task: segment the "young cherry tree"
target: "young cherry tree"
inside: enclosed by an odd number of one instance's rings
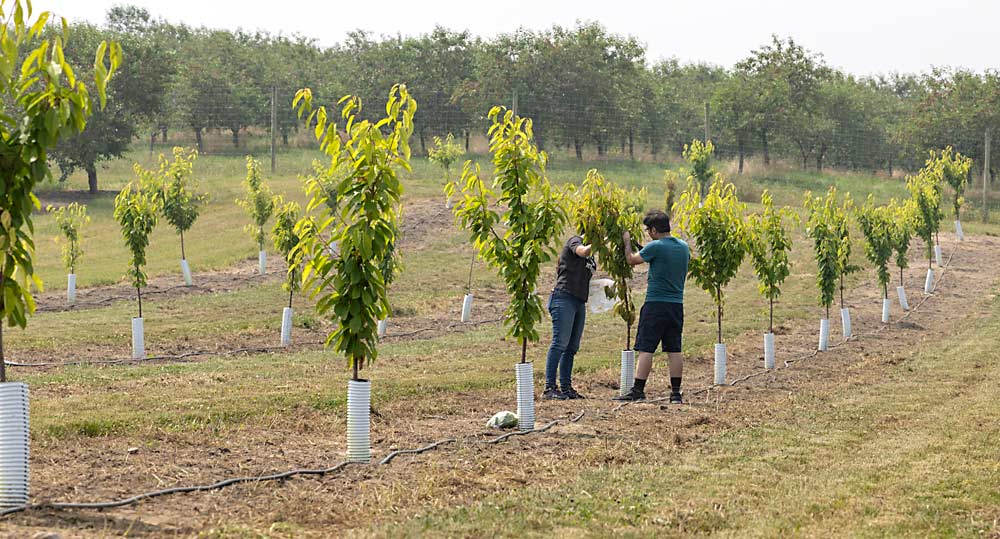
[[[724,289],[736,274],[748,251],[748,233],[745,223],[746,206],[738,201],[733,184],[718,179],[709,189],[707,196],[702,200],[695,183],[691,182],[681,197],[679,203],[678,228],[688,234],[694,242],[696,255],[691,258],[689,265],[689,276],[710,295],[717,309],[717,343],[723,343]]]
[[[461,189],[464,196],[452,209],[461,225],[470,231],[472,240],[481,257],[498,271],[510,296],[510,304],[504,314],[509,336],[515,338],[521,346],[521,364],[526,362],[527,343],[539,338],[535,325],[542,319],[544,308],[534,290],[542,265],[556,255],[555,242],[567,222],[567,213],[564,207],[565,194],[551,186],[545,174],[547,155],[532,142],[532,122],[502,107],[495,107],[487,114],[492,123],[488,131],[495,172],[492,187],[487,187],[481,176],[479,166],[469,161],[464,166]],[[453,182],[447,187],[449,196],[456,191],[457,186]]]
[[[264,229],[274,210],[274,198],[269,186],[262,178],[260,162],[251,156],[247,156],[247,175],[243,183],[246,193],[245,198],[235,201],[246,210],[252,221],[244,228],[259,248],[260,258],[260,272],[264,273],[266,266],[264,257],[266,236]]]
[[[149,244],[149,237],[157,222],[157,196],[151,188],[155,181],[154,173],[142,169],[138,164],[134,168],[138,178],[124,187],[115,200],[114,216],[120,225],[124,242],[130,254],[129,269],[126,274],[132,285],[137,291],[138,309],[138,317],[142,319],[142,306],[141,289],[147,285],[147,278],[143,268],[146,263],[146,250]]]
[[[48,33],[46,25],[52,15],[43,11],[34,20],[30,2],[1,0],[0,5],[0,77],[0,91],[3,95],[3,113],[0,117],[0,135],[4,158],[0,160],[0,176],[3,188],[0,197],[0,383],[7,382],[3,348],[3,324],[24,328],[35,308],[32,287],[41,288],[41,282],[35,274],[32,212],[41,206],[33,191],[38,182],[50,177],[48,150],[62,138],[81,132],[93,110],[91,95],[83,81],[76,78],[63,53],[63,44],[67,37],[67,26],[63,20],[61,29]],[[103,42],[98,47],[94,67],[94,85],[101,109],[106,104],[106,86],[121,63],[122,53],[120,44]]]
[[[909,201],[899,204],[895,199],[891,199],[889,204],[893,225],[891,229],[891,233],[893,248],[895,255],[894,260],[899,272],[899,286],[904,287],[904,271],[908,266],[908,251],[913,232],[913,209],[912,205]]]
[[[888,284],[890,280],[889,263],[893,253],[893,236],[894,220],[896,213],[894,209],[887,206],[875,206],[873,196],[869,195],[865,205],[857,210],[856,216],[865,240],[865,255],[875,268],[878,282],[883,291],[883,300],[888,300]]]
[[[679,179],[679,175],[676,171],[670,170],[665,170],[664,173],[665,197],[665,206],[664,211],[669,215],[667,216],[673,215],[673,208],[675,204]]]
[[[633,266],[624,258],[623,233],[629,231],[631,238],[640,238],[642,231],[641,222],[642,202],[645,198],[645,191],[628,191],[609,182],[595,169],[590,169],[573,206],[572,216],[576,229],[583,236],[585,244],[590,244],[599,264],[614,282],[613,291],[616,301],[613,312],[622,319],[626,326],[626,341],[625,350],[631,350],[631,329],[636,320],[636,311],[629,282],[633,275]]]
[[[845,279],[848,275],[860,271],[862,267],[851,263],[851,259],[853,244],[850,233],[850,225],[849,216],[853,212],[854,204],[849,192],[845,193],[843,204],[836,208],[832,215],[838,237],[837,260],[837,271],[839,278],[839,286],[840,306],[842,311],[846,308],[845,297]]]
[[[274,198],[273,206],[276,208],[275,221],[271,231],[275,249],[282,255],[287,264],[288,270],[286,282],[282,286],[289,294],[287,307],[292,308],[293,294],[300,289],[302,270],[301,261],[297,260],[293,254],[301,239],[295,230],[299,217],[300,208],[299,204],[293,201],[285,202],[283,198],[279,195]]]
[[[913,231],[924,241],[928,259],[928,269],[931,270],[934,257],[935,236],[939,229],[942,213],[940,209],[941,193],[937,179],[928,167],[924,167],[918,174],[907,179],[907,188],[911,194],[910,203],[914,211],[913,216]]]
[[[762,195],[763,213],[751,215],[749,223],[749,253],[755,273],[759,281],[759,291],[769,302],[769,333],[773,334],[774,303],[781,295],[781,286],[790,273],[789,252],[793,244],[783,220],[793,220],[797,216],[786,208],[775,210],[773,203],[773,198],[766,189]]]
[[[704,198],[709,187],[712,183],[719,179],[719,174],[715,171],[711,165],[711,161],[714,151],[714,145],[710,140],[705,142],[695,138],[690,145],[684,145],[683,154],[684,159],[688,161],[690,165],[689,175],[687,179],[688,182],[695,182],[698,187],[699,197]]]
[[[960,221],[960,210],[965,201],[964,193],[968,184],[969,174],[972,164],[972,159],[955,151],[949,146],[940,152],[930,151],[929,157],[926,162],[926,166],[930,168],[939,183],[949,185],[952,189],[952,204],[955,216],[956,234],[962,240],[962,231]]]
[[[196,185],[192,178],[194,162],[198,155],[197,150],[191,149],[187,152],[182,148],[176,146],[173,150],[173,161],[169,161],[162,153],[159,157],[159,170],[161,185],[159,205],[164,218],[172,226],[179,236],[180,240],[182,266],[186,266],[186,256],[184,238],[184,233],[191,229],[198,217],[200,210],[199,206],[203,203],[205,196],[194,191]]]
[[[461,145],[455,141],[454,136],[450,133],[443,139],[437,136],[433,137],[434,143],[433,147],[428,151],[428,157],[430,161],[439,165],[443,169],[445,184],[451,182],[450,167],[465,153]]]
[[[330,171],[344,169],[346,173],[336,187],[337,202],[335,215],[329,204],[329,192],[319,189],[314,191],[306,210],[311,216],[299,221],[295,230],[301,238],[291,257],[306,261],[303,276],[307,288],[317,300],[317,312],[336,323],[336,329],[327,336],[326,344],[345,356],[357,382],[361,368],[377,359],[377,322],[388,315],[386,276],[387,260],[393,259],[399,233],[399,206],[402,193],[399,171],[410,170],[410,137],[417,105],[404,85],[394,85],[385,108],[386,116],[376,122],[360,119],[361,100],[353,95],[341,99],[341,116],[347,136],[343,142],[337,124],[329,121],[326,107],[312,108],[312,92],[306,88],[297,93],[294,103],[300,116],[308,114],[308,124],[316,123],[315,133],[322,149],[331,159]],[[328,238],[339,242],[341,252],[335,257],[328,248]]]
[[[825,318],[829,320],[829,310],[834,300],[841,266],[841,258],[842,236],[838,225],[841,221],[835,188],[831,188],[825,197],[814,197],[807,191],[805,198],[805,207],[809,213],[807,221],[807,236],[813,240],[814,248],[814,256],[817,263],[817,282],[820,306],[825,308]]]
[[[85,225],[91,223],[86,206],[73,202],[65,206],[57,208],[48,205],[47,209],[53,216],[67,243],[62,246],[62,256],[65,267],[70,274],[75,274],[75,269],[83,253],[80,237],[81,230]]]

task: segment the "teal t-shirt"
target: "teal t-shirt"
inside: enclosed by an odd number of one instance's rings
[[[647,292],[645,302],[651,302],[682,303],[690,256],[690,250],[686,242],[678,238],[670,236],[649,242],[640,250],[639,254],[649,265],[647,280]]]

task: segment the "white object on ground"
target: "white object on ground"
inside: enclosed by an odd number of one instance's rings
[[[291,342],[292,319],[293,309],[289,307],[284,307],[282,312],[281,339],[281,346],[289,346]]]
[[[370,380],[348,380],[348,389],[347,435],[348,439],[348,458],[349,462],[367,463],[371,461],[370,421],[371,385]]]
[[[260,250],[258,257],[259,266],[258,270],[260,275],[264,275],[266,273],[266,269],[267,255],[266,251]]]
[[[516,364],[515,369],[517,388],[517,406],[518,426],[521,431],[530,431],[534,430],[534,422],[535,418],[534,407],[533,364],[529,362],[525,362]]]
[[[764,364],[766,369],[775,369],[775,336],[772,332],[764,333]]]
[[[635,370],[635,350],[622,350],[621,355],[620,386],[620,395],[623,396],[630,392],[634,384]]]
[[[939,268],[943,266],[942,250],[940,245],[935,245],[934,248],[935,259],[936,263]]]
[[[826,317],[820,320],[820,332],[818,350],[824,352],[828,351],[829,333],[829,321]]]
[[[897,293],[899,300],[900,306],[904,311],[908,311],[909,309],[905,288],[902,286],[897,286]]]
[[[385,337],[387,332],[387,318],[378,320],[377,331],[377,335],[380,339]]]
[[[76,275],[72,273],[68,274],[67,289],[67,301],[68,305],[74,305],[76,300]]]
[[[461,315],[461,322],[466,323],[471,321],[471,313],[473,302],[473,296],[470,292],[464,296],[463,301]]]
[[[726,349],[726,345],[723,343],[716,343],[714,349],[714,383],[717,385],[721,385],[725,383],[727,362]]]
[[[851,321],[851,317],[849,308],[841,308],[842,328],[842,334],[845,339],[849,339],[852,335]]]
[[[144,327],[143,318],[139,317],[134,317],[132,320],[132,359],[145,359],[144,336]]]
[[[183,278],[186,286],[192,286],[192,282],[193,283],[190,270],[189,265],[186,259],[181,259],[181,266]]]
[[[517,415],[510,411],[500,411],[489,419],[486,424],[489,427],[503,429],[512,428],[518,426],[518,419]]]
[[[925,294],[929,294],[933,291],[934,279],[934,273],[932,268],[928,268],[924,289]]]
[[[964,241],[964,235],[962,227],[960,220],[956,220],[955,223],[956,235],[959,241]]]
[[[883,298],[882,311],[882,318],[881,316],[882,323],[890,323],[890,313],[891,301],[887,298]]]
[[[30,469],[30,447],[29,402],[28,386],[22,382],[0,382],[0,509],[16,507],[27,504],[29,497]]]

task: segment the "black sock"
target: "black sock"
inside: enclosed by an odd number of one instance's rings
[[[633,389],[636,391],[640,392],[644,392],[645,385],[647,380],[635,378],[634,380],[634,384]]]
[[[672,391],[672,393],[679,394],[680,392],[682,377],[671,377],[670,380]]]

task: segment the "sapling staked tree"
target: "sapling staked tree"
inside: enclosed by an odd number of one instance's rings
[[[81,229],[90,222],[86,206],[73,202],[65,206],[59,207],[48,206],[47,210],[52,214],[66,242],[62,247],[62,256],[64,265],[70,274],[74,274],[77,264],[84,253],[81,244]]]
[[[235,202],[245,209],[252,222],[246,225],[245,229],[257,245],[260,253],[265,252],[265,242],[266,238],[265,227],[274,210],[274,202],[272,193],[269,186],[262,178],[260,162],[248,155],[246,161],[247,174],[243,183],[246,193],[245,197]],[[263,273],[265,266],[261,253],[260,271]]]
[[[344,166],[346,173],[337,186],[337,214],[331,211],[326,195],[321,190],[314,193],[306,209],[312,215],[299,221],[295,230],[301,239],[292,254],[306,260],[303,275],[306,287],[317,300],[317,313],[334,321],[337,328],[328,335],[326,344],[345,356],[353,373],[353,380],[359,380],[359,370],[377,359],[377,322],[389,314],[385,274],[387,259],[393,259],[399,232],[399,205],[402,192],[399,170],[410,170],[410,137],[417,105],[404,85],[394,85],[390,91],[384,117],[375,122],[360,119],[361,99],[350,95],[341,99],[346,141],[341,141],[337,123],[328,121],[327,108],[312,109],[312,91],[303,88],[296,95],[294,103],[300,117],[306,113],[322,149],[331,159],[330,171]],[[341,252],[336,256],[330,253],[326,237],[339,242]]]
[[[51,177],[48,152],[60,139],[81,132],[94,109],[90,93],[82,80],[78,80],[63,53],[63,44],[67,37],[67,26],[64,20],[60,29],[45,33],[51,14],[43,11],[34,20],[30,2],[2,0],[0,6],[0,91],[3,96],[3,112],[0,116],[0,155],[0,257],[0,382],[7,382],[3,346],[3,324],[24,328],[35,307],[31,287],[41,288],[41,282],[35,274],[32,210],[41,207],[33,191],[38,182]],[[121,63],[122,51],[116,42],[102,42],[97,50],[94,67],[94,85],[101,108],[105,105],[108,82]]]
[[[942,213],[940,209],[941,193],[937,180],[927,166],[916,175],[907,178],[907,188],[911,196],[910,200],[913,210],[913,225],[915,234],[924,241],[928,259],[928,269],[931,269],[934,256],[934,241],[935,235],[939,229]]]
[[[719,179],[719,175],[711,165],[711,161],[714,151],[714,145],[710,140],[705,142],[695,138],[689,145],[685,145],[682,154],[685,160],[687,160],[690,166],[687,179],[689,183],[693,181],[698,187],[699,197],[704,198],[709,187],[712,183]]]
[[[600,266],[614,282],[612,291],[616,301],[613,311],[626,325],[625,350],[631,350],[631,329],[636,320],[636,310],[629,282],[633,275],[633,266],[626,261],[622,234],[627,231],[632,238],[640,238],[642,231],[640,217],[645,191],[628,191],[608,181],[595,169],[591,169],[581,187],[573,205],[572,217],[577,231],[581,233],[585,244],[589,244]],[[633,247],[637,248],[638,244],[632,239]]]
[[[752,215],[749,222],[749,253],[754,270],[759,282],[759,292],[769,301],[769,334],[774,332],[774,303],[781,295],[781,286],[790,273],[789,252],[792,246],[792,241],[785,224],[785,220],[794,220],[797,216],[787,208],[775,209],[772,195],[766,190],[762,194],[763,213]]]
[[[904,271],[908,266],[908,251],[913,232],[913,211],[912,202],[908,200],[901,204],[891,198],[889,206],[893,215],[893,225],[891,230],[893,249],[895,253],[894,260],[899,272],[899,286],[904,287]]]
[[[846,308],[845,297],[846,277],[861,270],[860,266],[852,263],[851,258],[853,247],[850,228],[850,221],[849,217],[853,210],[854,206],[850,193],[846,193],[842,204],[836,207],[832,215],[834,225],[837,231],[838,238],[837,257],[837,270],[839,281],[839,290],[840,306],[842,310]]]
[[[456,142],[453,135],[449,132],[444,139],[436,136],[433,138],[434,142],[433,147],[428,150],[428,157],[430,161],[437,164],[442,168],[446,186],[451,180],[450,167],[465,153],[462,145]]]
[[[856,217],[865,240],[865,255],[875,268],[878,283],[883,292],[883,300],[888,299],[888,284],[890,280],[889,264],[893,254],[893,222],[896,212],[888,206],[875,206],[873,195],[869,195],[865,204],[856,211]]]
[[[961,240],[960,210],[965,201],[964,193],[968,184],[969,174],[972,164],[971,158],[965,156],[960,153],[953,151],[953,147],[949,146],[939,152],[931,151],[926,163],[940,183],[949,185],[952,189],[952,203],[956,224],[956,233]]]
[[[675,204],[679,178],[679,174],[673,170],[664,170],[665,206],[664,211],[669,216],[673,214],[673,208]]]
[[[692,182],[681,195],[677,220],[678,228],[688,234],[695,244],[694,253],[689,264],[689,276],[709,294],[717,309],[717,343],[723,343],[724,289],[736,274],[746,255],[749,247],[745,222],[745,206],[737,198],[734,185],[721,179],[713,183],[703,201],[697,189],[697,184]]]
[[[141,289],[147,285],[147,278],[143,268],[146,263],[146,250],[149,244],[149,237],[157,222],[157,195],[151,186],[155,180],[155,173],[142,169],[138,164],[134,168],[137,179],[127,184],[116,197],[114,215],[120,226],[123,239],[130,256],[129,267],[126,276],[137,292],[138,308],[138,317],[142,319],[142,306]]]
[[[199,216],[200,206],[204,200],[205,196],[195,191],[196,185],[192,177],[194,163],[198,154],[194,148],[187,151],[180,147],[176,147],[172,149],[174,161],[170,161],[161,153],[159,157],[159,173],[160,177],[159,204],[164,218],[174,229],[179,236],[180,241],[182,265],[186,263],[186,257],[184,235],[193,225]]]
[[[825,308],[825,318],[829,320],[829,310],[834,300],[841,266],[839,256],[842,242],[838,224],[840,220],[837,215],[839,211],[835,187],[830,189],[825,197],[813,197],[811,193],[807,192],[805,198],[805,207],[808,211],[807,226],[807,236],[813,240],[814,254],[817,265],[817,278],[816,282],[819,293],[819,305]]]
[[[301,261],[295,258],[295,249],[299,244],[301,239],[295,229],[297,223],[299,219],[300,208],[299,204],[293,201],[284,201],[283,197],[279,195],[274,198],[275,216],[275,221],[271,231],[275,249],[283,256],[288,268],[286,281],[282,287],[289,293],[288,302],[288,308],[292,307],[294,293],[300,289],[302,269]]]
[[[482,179],[479,166],[469,161],[464,166],[461,190],[465,195],[453,208],[458,222],[469,231],[475,247],[483,259],[498,271],[510,296],[510,304],[503,315],[508,335],[516,339],[521,346],[521,363],[527,362],[527,343],[539,338],[535,325],[543,318],[543,305],[534,291],[543,264],[556,256],[555,242],[567,222],[564,192],[552,187],[545,173],[547,155],[532,142],[532,125],[530,119],[522,118],[503,107],[493,107],[488,114],[492,124],[488,132],[495,171],[492,187],[488,187]],[[453,194],[458,188],[454,182],[448,185],[448,195]]]

